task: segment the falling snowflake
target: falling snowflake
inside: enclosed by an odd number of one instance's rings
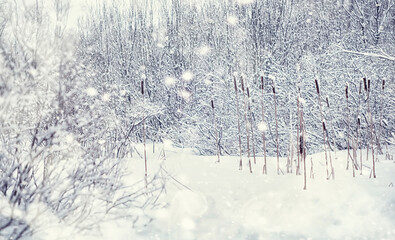
[[[173,77],[165,77],[165,78],[164,82],[166,86],[170,87],[175,85],[177,81],[177,79]]]
[[[201,56],[207,56],[210,52],[211,51],[210,47],[204,45],[204,46],[199,47],[197,50],[197,54]]]
[[[237,0],[237,3],[241,5],[250,4],[254,2],[254,0]]]
[[[263,132],[267,131],[267,124],[264,122],[260,122],[258,125],[258,127],[259,131]]]
[[[212,81],[209,79],[205,79],[204,82],[206,86],[207,84],[207,86],[212,84]]]
[[[270,74],[269,73],[268,77],[270,80],[275,81],[276,79],[276,77],[274,75]]]
[[[68,134],[65,138],[66,143],[71,144],[74,140],[73,136],[70,134]]]
[[[104,96],[103,94],[101,98],[103,102],[106,102],[110,100],[110,97],[111,95],[107,93],[104,94]]]
[[[182,79],[188,82],[190,82],[193,78],[194,76],[192,72],[188,70],[184,72],[181,77],[182,77]]]
[[[85,91],[87,95],[93,97],[98,95],[98,93],[96,89],[92,87],[90,87],[85,90]]]
[[[299,102],[303,105],[305,105],[306,101],[304,98],[299,97]]]
[[[184,100],[188,101],[191,95],[191,93],[186,90],[181,90],[180,92],[179,90],[179,94],[178,92],[179,96],[181,96]]]
[[[227,22],[229,25],[233,25],[233,26],[237,25],[238,21],[238,18],[236,16],[230,15],[229,17],[228,15]]]

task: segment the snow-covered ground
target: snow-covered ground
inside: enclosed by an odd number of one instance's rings
[[[243,239],[247,240],[280,239],[395,239],[395,162],[380,156],[377,165],[377,179],[369,178],[369,169],[365,168],[362,176],[358,173],[354,179],[351,170],[346,170],[346,151],[332,153],[335,171],[335,180],[326,180],[325,159],[323,153],[307,156],[308,166],[307,190],[303,190],[303,175],[287,174],[277,176],[276,171],[276,158],[268,158],[268,175],[262,175],[263,158],[259,155],[253,174],[249,173],[245,164],[243,172],[238,170],[239,157],[222,156],[221,163],[216,163],[216,156],[207,157],[197,156],[191,149],[177,149],[166,146],[164,166],[174,179],[167,181],[166,192],[159,201],[167,201],[167,207],[154,210],[147,210],[146,214],[153,218],[152,222],[145,227],[131,228],[131,223],[124,219],[103,224],[101,234],[102,239],[141,239],[186,240],[191,239],[204,240]],[[136,154],[131,160],[129,170],[131,174],[125,181],[133,182],[137,175],[144,172],[143,159]],[[154,155],[150,145],[147,151],[149,172],[155,172],[161,163],[158,148]],[[314,179],[309,178],[311,157],[314,164]],[[372,162],[363,160],[366,166],[370,166]],[[244,163],[247,164],[247,158],[243,157]],[[285,158],[280,161],[285,166]],[[89,239],[86,235],[83,239]]]

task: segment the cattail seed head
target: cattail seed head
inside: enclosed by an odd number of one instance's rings
[[[249,99],[250,97],[249,88],[247,86],[247,95]]]
[[[362,82],[360,82],[359,93],[360,95],[362,91]]]
[[[212,99],[211,101],[211,106],[213,110],[214,108],[214,103]]]
[[[141,81],[141,92],[143,96],[144,94],[144,81]]]
[[[347,84],[345,89],[346,95],[347,100],[348,98],[348,86]]]
[[[325,122],[322,122],[323,128],[326,132],[326,127]]]
[[[300,154],[303,154],[303,136],[300,136],[300,143],[299,148]]]
[[[244,90],[244,82],[242,77],[241,79],[241,84],[242,90],[244,93],[245,88]]]
[[[382,82],[382,89],[384,92],[385,84],[385,79],[383,79]]]
[[[237,88],[236,77],[234,77],[234,87],[236,92],[237,92]]]
[[[273,95],[274,94],[276,93],[275,86],[272,86]]]
[[[320,94],[319,85],[318,86],[318,81],[319,80],[315,79],[315,82],[317,93]]]
[[[367,93],[368,88],[367,90],[367,82],[365,76],[363,79],[364,84],[364,88]]]
[[[370,93],[370,88],[371,90],[370,85],[371,80],[369,78],[368,83],[368,90]]]

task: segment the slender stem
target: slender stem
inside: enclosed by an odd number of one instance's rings
[[[218,160],[217,161],[219,164],[220,160],[220,156],[219,139],[217,125],[215,115],[215,111],[214,104],[213,100],[211,100],[211,104],[213,112],[213,123],[215,132],[216,140],[217,156]]]
[[[245,94],[244,82],[242,76],[241,79],[241,85],[243,93],[244,104],[245,114],[244,113],[246,127],[247,145],[247,152],[249,168],[250,169],[250,173],[252,173],[252,168],[250,156],[250,142],[249,130],[250,126],[247,115],[248,114],[247,103],[246,97]]]
[[[239,150],[240,157],[239,166],[239,170],[242,170],[242,153],[241,138],[240,121],[240,116],[239,111],[240,113],[239,106],[238,89],[237,90],[236,76],[234,79],[234,85],[236,96],[236,104],[237,114],[238,132]]]
[[[275,83],[273,79],[272,91],[273,89],[274,102],[275,112],[276,130],[276,138],[277,156],[277,172],[278,176],[280,174],[279,157],[279,143],[278,126],[277,108],[276,96],[276,92]]]
[[[143,128],[143,136],[144,154],[145,172],[145,181],[147,187],[148,181],[148,169],[147,164],[146,147],[146,131],[144,111],[143,112],[143,122],[142,120]],[[141,81],[141,90],[143,101],[144,103],[144,81]]]
[[[267,174],[267,166],[266,151],[265,134],[265,130],[267,129],[262,129],[262,140],[263,144],[264,160],[263,170],[263,174]],[[264,92],[263,77],[261,77],[261,84],[262,96],[261,100],[262,112],[262,121],[263,125],[265,123],[264,118],[265,113],[264,108]]]

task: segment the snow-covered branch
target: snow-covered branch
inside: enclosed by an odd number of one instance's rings
[[[348,50],[342,50],[342,52],[347,53],[358,55],[360,55],[370,57],[377,58],[381,58],[386,60],[395,61],[395,56],[392,56],[387,54],[382,51],[381,51],[382,53],[365,52],[361,52]]]

